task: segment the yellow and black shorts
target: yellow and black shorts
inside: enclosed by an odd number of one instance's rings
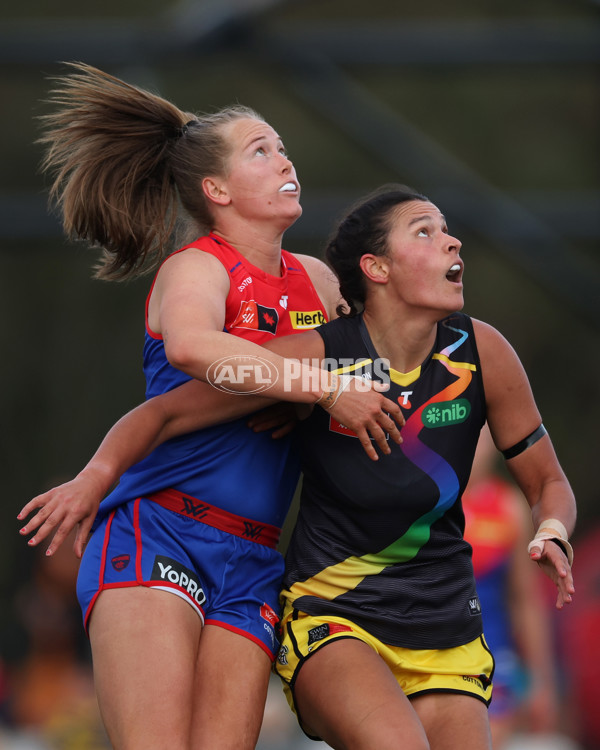
[[[355,638],[364,642],[380,655],[395,676],[405,695],[411,697],[430,692],[450,692],[471,695],[489,705],[492,693],[492,680],[494,669],[494,660],[483,636],[461,646],[445,649],[410,649],[385,644],[351,621],[337,616],[313,616],[295,610],[287,603],[282,620],[281,646],[275,665],[275,671],[283,680],[286,698],[292,710],[298,716],[294,700],[294,683],[302,664],[319,649],[336,640],[347,638]]]

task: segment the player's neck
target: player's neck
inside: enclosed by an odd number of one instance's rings
[[[235,226],[224,228],[215,227],[214,232],[235,248],[253,265],[271,275],[281,276],[281,247],[283,232],[270,225],[264,226],[257,223],[252,225]]]
[[[379,356],[389,360],[392,368],[403,373],[410,372],[422,364],[429,354],[435,342],[437,330],[437,324],[425,319],[403,319],[395,314],[382,313],[376,316],[370,315],[368,308],[364,314],[365,323],[374,346]]]

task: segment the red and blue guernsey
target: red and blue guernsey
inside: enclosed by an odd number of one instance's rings
[[[248,427],[246,417],[177,437],[160,445],[150,455],[126,472],[118,485],[101,503],[96,523],[115,507],[131,500],[171,488],[223,510],[266,524],[281,528],[299,477],[298,453],[292,436],[274,440],[269,432],[255,433]],[[327,321],[326,311],[307,273],[297,258],[282,250],[281,276],[273,276],[252,265],[233,247],[215,234],[201,238],[177,252],[193,247],[214,255],[223,265],[230,276],[230,290],[226,301],[225,332],[261,344],[277,336],[287,335],[318,326]],[[144,358],[147,398],[166,392],[191,379],[188,375],[172,367],[166,358],[163,338],[149,329],[147,318],[147,301]]]

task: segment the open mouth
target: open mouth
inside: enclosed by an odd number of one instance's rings
[[[455,263],[449,270],[447,274],[446,273],[446,278],[453,283],[457,283],[461,281],[463,266],[459,263]]]
[[[297,192],[298,190],[298,186],[293,182],[286,182],[279,190],[279,192]]]

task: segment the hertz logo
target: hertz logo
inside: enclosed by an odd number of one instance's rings
[[[325,323],[326,319],[322,311],[318,310],[314,311],[289,311],[292,328],[301,330],[314,328]]]
[[[423,410],[421,419],[424,426],[430,428],[438,428],[461,423],[465,421],[470,414],[471,406],[468,400],[464,399],[458,399],[458,400],[442,402],[431,404]]]

